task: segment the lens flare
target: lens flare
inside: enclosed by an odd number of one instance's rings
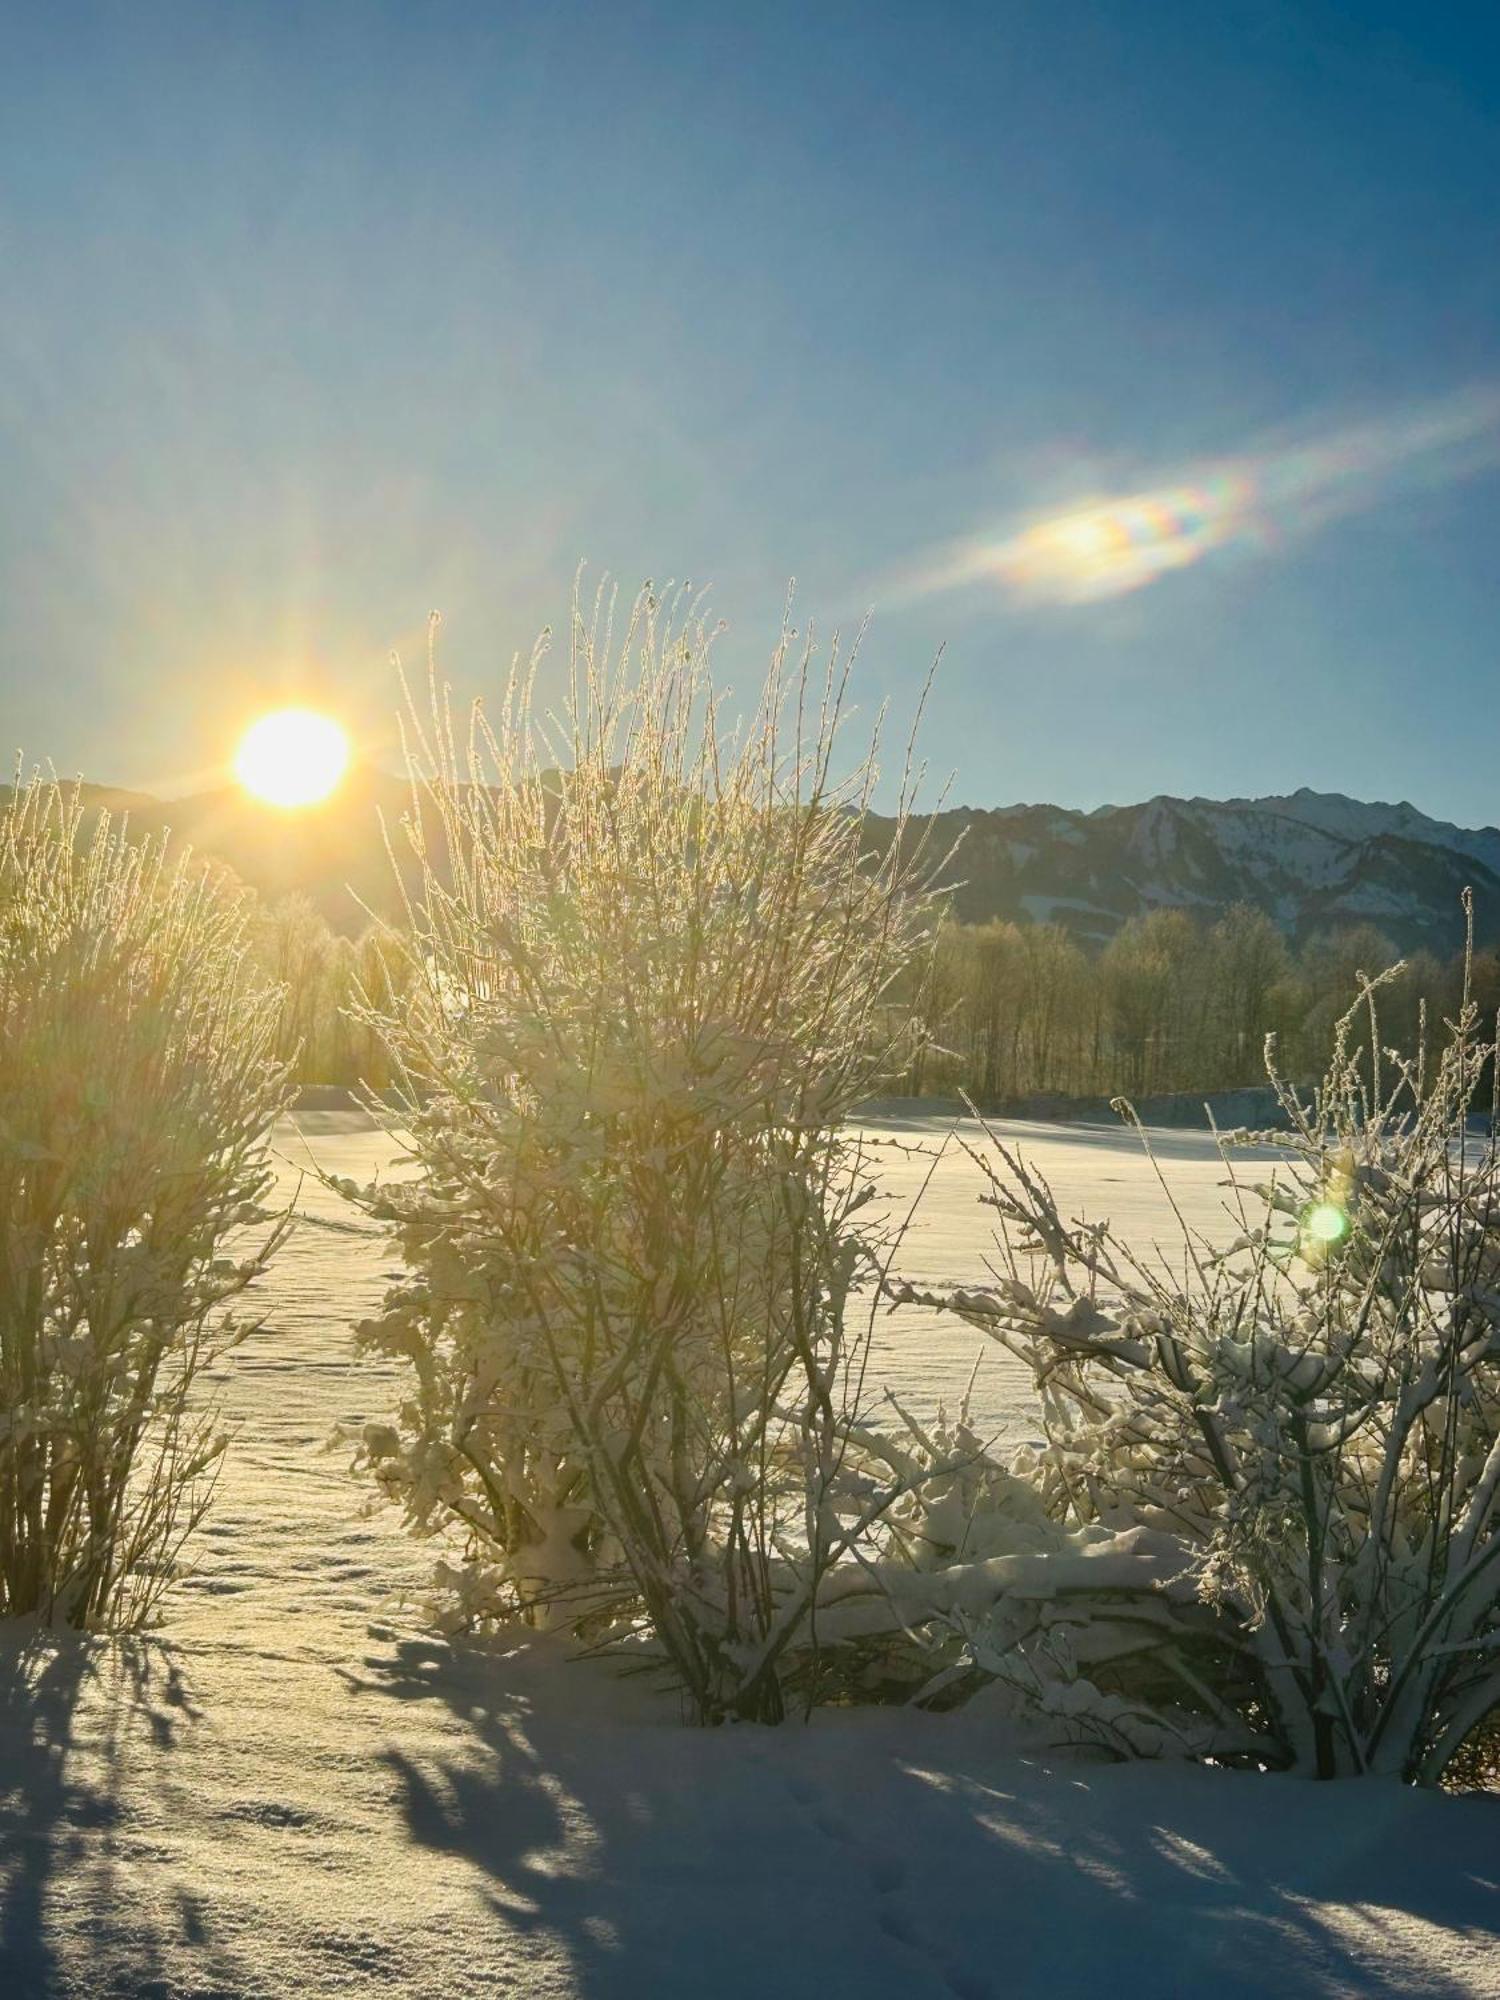
[[[267,714],[254,723],[241,739],[234,761],[235,776],[247,792],[265,803],[289,809],[313,805],[329,797],[341,780],[349,762],[349,742],[345,731],[332,718],[311,710],[292,707]]]
[[[1300,1228],[1304,1241],[1323,1249],[1330,1249],[1345,1239],[1350,1232],[1351,1224],[1347,1210],[1336,1202],[1324,1200],[1309,1205],[1300,1215]]]

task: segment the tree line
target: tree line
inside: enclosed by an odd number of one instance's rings
[[[1275,1034],[1280,1068],[1290,1078],[1312,1076],[1325,1058],[1333,1023],[1356,996],[1360,974],[1376,975],[1402,958],[1394,942],[1370,924],[1323,932],[1293,947],[1263,912],[1237,905],[1212,924],[1169,908],[1129,920],[1101,950],[1091,954],[1061,925],[1028,922],[942,923],[917,996],[929,1033],[898,1088],[913,1096],[968,1095],[983,1107],[1002,1108],[1032,1099],[1216,1091],[1263,1083],[1265,1036]],[[377,924],[352,939],[335,932],[306,897],[292,894],[256,910],[251,946],[258,965],[287,992],[278,1051],[301,1084],[385,1087],[391,1082],[387,1053],[359,1016],[359,996],[396,996],[411,971],[395,937]],[[1434,1042],[1462,996],[1463,959],[1417,952],[1384,998],[1382,1040],[1414,1049],[1425,1002],[1428,1039]],[[1487,1025],[1500,1007],[1500,953],[1486,950],[1472,961],[1472,989]]]
[[[298,1084],[387,1087],[392,1080],[389,1059],[381,1039],[360,1018],[361,995],[378,1004],[399,994],[410,976],[410,965],[391,932],[374,923],[353,939],[336,933],[306,896],[293,894],[255,908],[248,941],[253,960],[284,992],[277,1051]]]
[[[1127,921],[1103,949],[1091,955],[1060,925],[1040,923],[943,923],[924,980],[922,1011],[931,1031],[904,1084],[910,1095],[951,1095],[962,1089],[983,1107],[999,1108],[1040,1096],[1082,1097],[1224,1090],[1265,1082],[1265,1037],[1274,1033],[1280,1072],[1294,1080],[1321,1072],[1334,1023],[1358,995],[1360,973],[1373,977],[1402,959],[1397,946],[1374,926],[1360,925],[1316,934],[1294,948],[1263,912],[1238,905],[1212,923],[1179,909],[1158,910]],[[1381,1042],[1415,1050],[1425,1009],[1426,1039],[1434,1044],[1461,1001],[1464,960],[1460,951],[1446,962],[1418,951],[1383,999]],[[1500,1000],[1500,952],[1474,957],[1471,988],[1486,1023],[1493,1023]]]

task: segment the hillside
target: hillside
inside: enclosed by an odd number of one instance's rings
[[[1081,812],[1044,804],[947,811],[939,819],[940,846],[962,837],[953,868],[955,913],[968,922],[998,918],[1059,922],[1087,945],[1105,942],[1127,919],[1157,908],[1182,908],[1212,919],[1237,902],[1265,911],[1293,941],[1330,928],[1369,922],[1388,934],[1400,948],[1451,952],[1461,935],[1460,896],[1466,884],[1474,888],[1480,942],[1500,937],[1500,829],[1467,830],[1430,819],[1407,804],[1371,804],[1304,790],[1289,796],[1221,801],[1160,796],[1142,804]]]
[[[1427,817],[1405,802],[1389,806],[1304,790],[1260,799],[1153,798],[1141,804],[1078,811],[1047,804],[951,808],[937,821],[938,848],[960,842],[952,869],[954,913],[972,923],[997,918],[1061,923],[1086,947],[1103,943],[1130,917],[1158,908],[1184,908],[1211,920],[1237,902],[1263,910],[1293,942],[1330,928],[1370,922],[1402,948],[1450,953],[1460,938],[1459,898],[1466,884],[1474,887],[1480,943],[1500,942],[1500,828],[1465,829]],[[366,920],[361,905],[389,914],[397,902],[379,821],[394,828],[411,801],[405,782],[367,766],[354,774],[329,805],[300,814],[278,813],[229,788],[167,802],[95,787],[86,788],[92,801],[130,814],[133,825],[174,838],[222,861],[268,897],[305,893],[337,931],[356,932]],[[889,837],[890,821],[875,819],[876,838]]]
[[[394,831],[411,802],[408,784],[370,766],[354,769],[333,799],[318,808],[291,813],[263,805],[233,786],[167,801],[96,786],[83,787],[90,805],[128,814],[131,826],[150,836],[166,832],[172,841],[223,863],[270,901],[291,894],[305,894],[336,931],[356,934],[368,921],[365,908],[394,915],[397,904],[391,864],[381,832],[382,820]]]

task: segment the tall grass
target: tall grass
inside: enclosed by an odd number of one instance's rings
[[[271,1059],[278,998],[245,974],[245,907],[202,872],[128,839],[126,827],[102,816],[89,828],[78,789],[38,780],[16,786],[0,818],[0,1612],[79,1626],[137,1623],[152,1611],[206,1502],[224,1438],[199,1392],[204,1367],[236,1331],[221,1309],[262,1267],[278,1231],[238,1262],[223,1255],[230,1233],[255,1214],[269,1183],[265,1130],[285,1097],[284,1074]]]
[[[752,721],[731,734],[709,675],[711,632],[688,599],[644,592],[616,634],[609,597],[573,614],[568,704],[555,728],[537,711],[530,670],[514,675],[493,726],[477,710],[462,738],[441,692],[413,720],[414,804],[406,828],[421,887],[409,911],[413,980],[404,1006],[371,1012],[403,1082],[418,1178],[374,1198],[399,1229],[410,1273],[359,1339],[411,1369],[399,1423],[366,1433],[368,1465],[421,1533],[456,1530],[465,1549],[444,1571],[455,1619],[521,1609],[613,1637],[644,1633],[675,1669],[699,1718],[780,1715],[783,1659],[805,1632],[819,1578],[850,1537],[834,1499],[864,1361],[864,1340],[845,1324],[850,1291],[869,1252],[856,1219],[867,1195],[839,1127],[855,1103],[907,1064],[913,1025],[891,998],[897,979],[928,946],[927,857],[918,838],[866,853],[862,827],[875,772],[871,743],[838,768],[850,658],[833,649],[825,670],[784,630]]]

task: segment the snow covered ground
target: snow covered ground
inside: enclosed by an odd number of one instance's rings
[[[925,1996],[1500,1995],[1500,1802],[1028,1755],[980,1703],[948,1717],[872,1711],[773,1730],[685,1730],[672,1701],[528,1640],[488,1650],[434,1641],[400,1602],[426,1565],[391,1517],[368,1518],[330,1433],[384,1412],[395,1381],[350,1355],[346,1326],[377,1300],[391,1258],[311,1179],[300,1192],[308,1217],[263,1290],[267,1324],[238,1351],[223,1386],[239,1434],[191,1580],[170,1602],[160,1637],[102,1644],[0,1634],[0,1996],[281,1996],[322,1994],[608,1996]],[[1092,1129],[1010,1126],[1065,1196],[1113,1219],[1139,1245],[1174,1242],[1170,1205],[1130,1139]],[[980,1278],[988,1234],[974,1167],[951,1148],[938,1167],[901,1262],[920,1280]],[[879,1373],[917,1409],[962,1393],[978,1343],[923,1312],[880,1322]],[[328,1171],[363,1177],[390,1159],[390,1141],[347,1113],[307,1113],[283,1138],[289,1186],[308,1148]],[[1200,1136],[1158,1134],[1157,1151],[1187,1218],[1213,1235],[1228,1229],[1219,1161]],[[981,1365],[974,1407],[997,1434],[1022,1434],[1031,1419],[1020,1371],[994,1355]],[[929,1163],[882,1145],[893,1203],[910,1194]],[[932,1146],[942,1127],[892,1119],[871,1138]]]

